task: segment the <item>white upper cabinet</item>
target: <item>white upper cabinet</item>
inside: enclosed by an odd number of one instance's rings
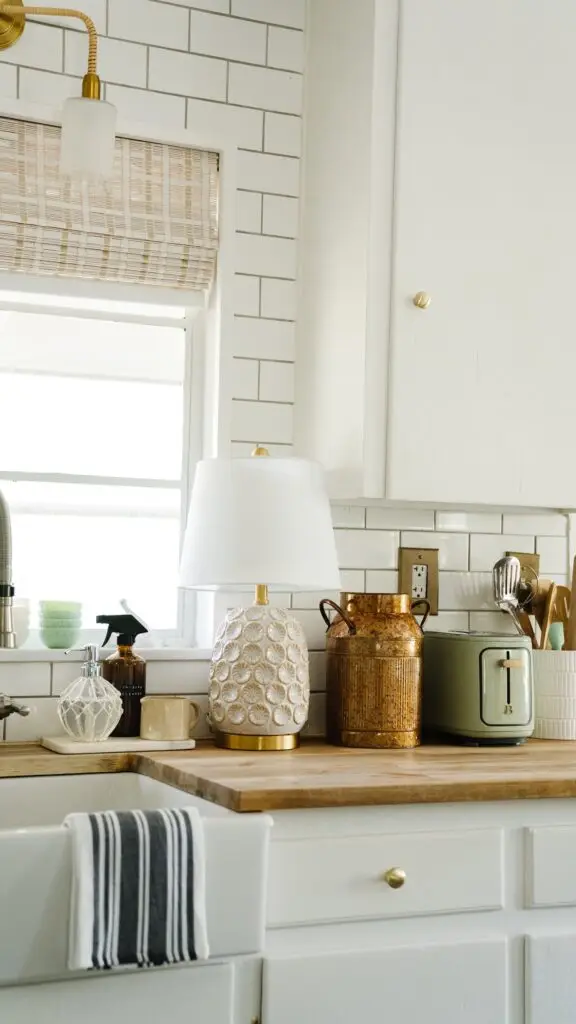
[[[306,159],[304,190],[302,291],[297,368],[297,447],[325,464],[334,497],[379,497],[430,502],[576,507],[576,471],[570,451],[576,430],[576,344],[572,338],[573,253],[576,236],[576,6],[561,0],[366,0],[313,0],[310,6]],[[428,309],[415,307],[412,297],[422,290],[432,298]]]

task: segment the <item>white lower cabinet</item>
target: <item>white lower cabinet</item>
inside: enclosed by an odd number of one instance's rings
[[[416,946],[372,952],[356,952],[310,956],[271,958],[264,963],[263,1024],[349,1024],[355,1020],[364,1024],[400,1023],[407,1024],[503,1024],[507,1018],[507,997],[506,942],[502,940],[451,945]]]
[[[187,1024],[233,1024],[234,965],[226,964],[151,969],[139,971],[136,978],[134,972],[101,974],[88,978],[13,987],[0,988],[0,1023],[5,1024],[105,1024],[154,1024],[171,1019]]]
[[[262,1024],[421,1024],[576,1024],[576,800],[552,800],[321,809],[275,813],[272,834],[267,905],[267,930],[262,989]]]
[[[576,925],[573,934],[530,937],[526,944],[526,1024],[573,1024],[576,1020]]]

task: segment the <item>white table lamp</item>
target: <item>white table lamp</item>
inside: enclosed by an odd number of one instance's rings
[[[299,733],[307,720],[309,704],[309,665],[305,639],[301,624],[284,609],[268,605],[268,592],[339,590],[340,580],[329,504],[320,465],[303,459],[269,459],[267,449],[257,448],[252,458],[204,460],[197,465],[181,562],[181,586],[192,590],[255,591],[255,604],[231,609],[217,631],[210,672],[209,715],[217,744],[235,749],[256,750],[291,749],[298,745]]]

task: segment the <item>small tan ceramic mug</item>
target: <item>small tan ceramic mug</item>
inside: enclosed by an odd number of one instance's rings
[[[200,717],[200,710],[197,704],[185,697],[177,696],[148,696],[141,699],[142,710],[140,735],[142,739],[157,741],[180,741],[189,739]]]

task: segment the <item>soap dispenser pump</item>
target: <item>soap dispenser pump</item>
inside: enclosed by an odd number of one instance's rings
[[[90,742],[106,740],[116,727],[122,714],[122,702],[119,692],[101,675],[98,645],[89,644],[81,648],[66,650],[66,655],[72,654],[72,650],[82,650],[85,656],[80,675],[64,689],[58,701],[57,712],[61,723],[66,732],[76,740]]]

